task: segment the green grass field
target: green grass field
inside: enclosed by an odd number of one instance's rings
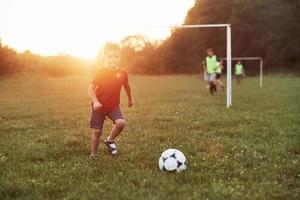
[[[157,199],[239,199],[300,199],[300,77],[278,75],[265,77],[264,88],[260,89],[258,77],[245,79],[239,87],[233,86],[233,107],[229,109],[225,108],[226,97],[225,92],[220,92],[214,97],[210,96],[204,82],[197,76],[179,75],[177,76],[131,76],[131,82],[136,103],[134,108],[128,109],[124,93],[122,93],[122,105],[127,121],[127,126],[117,141],[121,154],[117,157],[110,157],[102,141],[113,124],[107,121],[104,136],[101,141],[99,159],[93,160],[89,159],[90,131],[89,127],[90,111],[90,101],[86,90],[90,80],[86,77],[44,78],[0,78],[0,199]],[[158,169],[158,160],[160,155],[166,148],[176,148],[184,152],[188,160],[188,169],[183,174],[165,173]]]

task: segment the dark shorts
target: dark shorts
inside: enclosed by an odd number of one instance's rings
[[[93,106],[92,109],[90,125],[90,128],[97,129],[103,129],[103,125],[106,117],[107,117],[113,121],[114,124],[116,120],[120,119],[124,119],[124,117],[121,110],[119,106],[114,109],[110,111],[105,112],[99,111],[94,111]]]
[[[220,79],[221,77],[221,73],[216,73],[216,79]]]
[[[237,80],[242,80],[243,76],[241,73],[240,75],[236,75]]]

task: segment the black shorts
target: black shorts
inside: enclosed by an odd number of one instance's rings
[[[106,117],[107,117],[113,121],[114,124],[116,120],[120,119],[124,119],[124,117],[122,112],[119,106],[110,111],[105,112],[99,111],[95,111],[92,106],[91,120],[90,123],[90,128],[97,129],[103,129],[103,125]]]
[[[243,75],[241,73],[240,75],[236,75],[236,79],[238,80],[242,80],[243,79]]]

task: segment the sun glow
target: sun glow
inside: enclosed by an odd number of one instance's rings
[[[3,44],[6,44],[20,51],[28,50],[43,55],[69,54],[80,57],[93,57],[97,55],[101,46],[108,41],[112,41],[119,42],[123,37],[139,33],[147,36],[151,39],[164,39],[170,34],[170,30],[166,28],[151,28],[151,27],[176,25],[182,23],[187,13],[188,9],[192,7],[194,0],[113,0],[106,1],[97,0],[0,0],[0,5],[1,9],[0,16],[0,37]]]

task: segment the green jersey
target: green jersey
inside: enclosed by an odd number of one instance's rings
[[[216,73],[217,68],[218,64],[217,56],[215,55],[214,55],[210,57],[208,55],[205,60],[206,62],[206,66],[207,72],[208,74],[212,74]]]
[[[241,75],[243,72],[243,65],[241,64],[236,64],[235,67],[235,75]]]

